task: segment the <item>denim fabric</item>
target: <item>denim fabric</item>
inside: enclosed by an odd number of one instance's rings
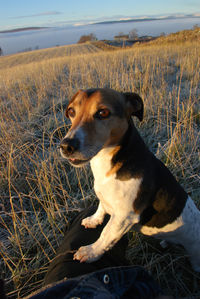
[[[143,268],[135,266],[123,266],[121,267],[116,267],[104,269],[88,274],[71,279],[60,282],[53,286],[48,286],[40,292],[34,295],[29,296],[28,298],[35,299],[50,299],[54,298],[61,299],[66,299],[75,298],[88,299],[92,298],[96,299],[119,298],[127,299],[131,298],[138,299],[149,299],[154,298],[160,294],[163,294],[160,288],[155,282],[152,278]]]

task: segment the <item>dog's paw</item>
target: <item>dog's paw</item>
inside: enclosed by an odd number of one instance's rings
[[[74,255],[73,259],[75,260],[79,260],[81,263],[84,262],[90,263],[95,261],[99,259],[102,255],[103,254],[100,254],[96,253],[92,246],[93,245],[90,245],[86,246],[80,247]]]
[[[82,225],[86,228],[95,228],[99,225],[102,224],[102,220],[92,216],[91,216],[89,217],[88,217],[82,220],[81,225]]]

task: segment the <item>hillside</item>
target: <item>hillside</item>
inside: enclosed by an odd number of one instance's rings
[[[158,44],[181,43],[189,41],[193,41],[200,42],[200,27],[196,26],[196,28],[192,30],[185,30],[175,33],[170,34],[165,36],[162,36],[153,41],[150,42],[150,44],[154,44],[158,45]]]
[[[8,56],[4,56],[0,57],[0,69],[4,69],[19,65],[22,65],[32,63],[36,63],[41,61],[45,61],[51,59],[66,57],[72,57],[70,56],[89,54],[98,52],[100,49],[94,46],[93,44],[87,43],[88,44],[78,45],[60,46],[58,47],[39,50],[32,51],[28,52],[20,53]]]
[[[121,91],[133,91],[138,93],[144,101],[145,116],[141,125],[136,119],[135,124],[152,152],[165,163],[200,208],[200,150],[200,100],[199,96],[200,86],[200,43],[195,39],[183,41],[157,43],[138,45],[125,49],[106,49],[102,43],[98,45],[93,44],[75,45],[35,51],[8,56],[0,57],[0,218],[0,261],[1,277],[5,279],[7,292],[10,298],[21,298],[40,288],[49,263],[54,257],[69,222],[80,210],[96,201],[96,197],[93,190],[93,180],[89,166],[82,169],[75,169],[62,159],[58,148],[60,141],[70,127],[64,112],[68,102],[77,90],[95,87],[108,87]],[[163,250],[160,246],[159,241],[131,231],[129,235],[130,243],[126,254],[131,264],[144,266],[167,293],[177,297],[200,298],[200,275],[192,270],[184,250],[176,245]]]

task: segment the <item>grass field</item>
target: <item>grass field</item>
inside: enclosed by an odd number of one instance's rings
[[[135,91],[144,99],[145,111],[144,121],[140,124],[136,121],[136,125],[148,146],[169,168],[200,208],[200,67],[200,46],[198,33],[196,39],[187,39],[175,42],[151,43],[147,45],[136,45],[131,48],[114,51],[104,51],[104,49],[91,44],[69,46],[18,54],[10,56],[0,57],[0,228],[0,275],[5,279],[7,291],[11,298],[19,298],[32,292],[40,287],[49,263],[53,258],[57,248],[62,239],[66,226],[74,215],[83,208],[94,202],[93,180],[89,166],[82,169],[73,169],[60,156],[58,148],[60,141],[70,127],[64,116],[64,110],[71,96],[80,88],[101,87],[109,87],[121,91]],[[177,246],[172,246],[165,250],[161,249],[158,241],[130,231],[130,248],[126,251],[131,263],[144,266],[167,293],[177,297],[200,298],[200,275],[192,270],[184,250]]]

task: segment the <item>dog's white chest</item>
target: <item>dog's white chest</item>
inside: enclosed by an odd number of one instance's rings
[[[108,149],[104,149],[96,156],[92,159],[91,163],[91,167],[93,172],[94,178],[94,188],[97,195],[101,201],[107,213],[111,214],[115,213],[116,209],[118,209],[122,212],[129,211],[133,210],[133,203],[136,197],[139,190],[142,178],[136,178],[138,179],[133,178],[126,181],[121,181],[116,178],[116,174],[107,175],[111,168],[111,155],[109,155]]]

